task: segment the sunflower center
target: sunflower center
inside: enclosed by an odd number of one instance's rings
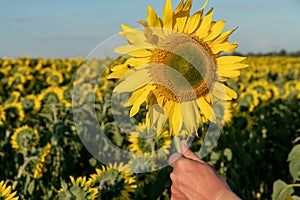
[[[215,57],[208,47],[196,38],[192,38],[186,35],[175,34],[167,37],[167,38],[160,42],[157,49],[154,50],[151,60],[151,75],[155,84],[157,85],[159,95],[163,95],[167,98],[174,101],[179,102],[189,101],[205,95],[212,89],[213,84],[217,79],[217,71]]]

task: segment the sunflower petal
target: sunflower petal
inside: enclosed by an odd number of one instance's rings
[[[170,131],[173,135],[177,135],[179,132],[182,126],[182,122],[181,111],[180,104],[175,102],[173,102],[171,107],[172,111],[171,109],[169,119],[171,125],[170,126]]]
[[[189,133],[193,133],[197,131],[198,124],[200,117],[199,110],[196,101],[191,101],[187,102],[182,102],[180,105],[181,107],[183,123],[184,123],[185,127]]]
[[[228,40],[229,37],[237,28],[233,30],[229,30],[221,34],[215,39],[213,41],[209,42],[209,46],[213,46],[218,45],[222,43],[223,43]]]
[[[213,95],[219,99],[222,100],[229,100],[236,99],[237,97],[237,93],[235,91],[223,84],[218,82],[215,82],[215,83],[213,91]]]
[[[162,19],[164,29],[168,29],[171,30],[173,25],[172,23],[173,23],[172,5],[172,1],[170,0],[166,0],[164,7]]]
[[[226,70],[221,70],[219,69],[218,71],[218,75],[224,77],[231,78],[235,78],[239,76],[240,76],[240,71],[236,70],[228,70],[224,69]]]
[[[209,31],[211,27],[212,18],[213,14],[213,9],[211,9],[203,18],[199,27],[196,31],[195,33],[200,39],[205,38],[208,34]]]
[[[214,123],[216,123],[216,116],[214,111],[211,106],[206,100],[206,99],[201,97],[199,98],[198,98],[197,102],[199,107],[201,111],[208,120]]]
[[[226,42],[223,43],[215,46],[210,47],[212,48],[211,49],[214,54],[218,54],[222,52],[230,52],[234,51],[237,47],[238,46],[237,42],[232,43]]]
[[[221,21],[216,22],[212,27],[210,32],[207,37],[206,36],[203,40],[206,42],[214,39],[221,34],[222,31],[226,23],[224,20],[219,20]]]
[[[135,92],[133,92],[137,94],[132,94],[131,99],[130,97],[128,105],[133,105],[130,111],[130,117],[134,116],[138,112],[141,105],[146,99],[150,91],[154,89],[156,87],[154,86],[149,86],[145,87],[144,87]]]
[[[140,46],[152,46],[152,45],[146,42],[146,40],[145,36],[143,32],[139,30],[134,30],[134,29],[129,31],[119,32],[120,36],[121,35],[125,38],[126,38],[130,45],[131,44],[137,45]]]
[[[129,68],[124,68],[122,69],[121,69],[114,71],[107,76],[108,79],[118,79],[120,78],[130,70]]]
[[[243,61],[247,58],[246,57],[238,56],[221,56],[223,57],[218,57],[217,60],[218,65],[230,65],[234,63],[238,63]]]
[[[152,27],[161,28],[162,26],[160,18],[159,18],[151,6],[148,6],[148,14],[146,19],[147,19],[149,26],[150,27]]]
[[[134,75],[130,76],[115,87],[114,92],[118,93],[121,92],[130,92],[135,90],[141,87],[150,82],[151,82],[151,78],[149,75],[149,70],[147,69],[144,69],[136,71]]]
[[[186,24],[184,32],[188,33],[189,34],[193,33],[198,27],[201,19],[202,14],[202,10],[200,10],[194,14],[189,18],[188,19],[187,24]]]

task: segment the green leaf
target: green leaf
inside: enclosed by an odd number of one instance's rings
[[[33,181],[35,180],[31,181],[29,185],[27,190],[30,195],[32,195],[35,187],[35,181]]]
[[[280,180],[276,180],[278,181],[275,181],[273,185],[273,189],[272,200],[284,200],[282,199],[286,200],[294,191],[294,189],[292,188],[288,188],[288,183],[287,185],[284,181]]]
[[[293,181],[296,182],[298,180],[300,180],[300,145],[295,145],[289,154],[288,158],[289,164],[289,169],[291,174],[293,178]]]

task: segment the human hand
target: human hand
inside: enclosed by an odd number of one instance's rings
[[[173,168],[173,171],[170,176],[172,181],[171,192],[171,199],[174,200],[225,200],[239,200],[240,198],[235,195],[230,189],[226,182],[206,163],[203,161],[190,150],[188,148],[185,141],[183,140],[180,145],[182,154],[178,153],[172,155],[169,160],[170,164]]]

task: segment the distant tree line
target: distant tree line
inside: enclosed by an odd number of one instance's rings
[[[296,57],[300,57],[300,50],[292,52],[287,52],[287,51],[283,49],[279,51],[275,51],[264,53],[258,52],[260,53],[254,53],[252,52],[245,54],[238,52],[234,52],[233,55],[250,56],[283,56]]]

